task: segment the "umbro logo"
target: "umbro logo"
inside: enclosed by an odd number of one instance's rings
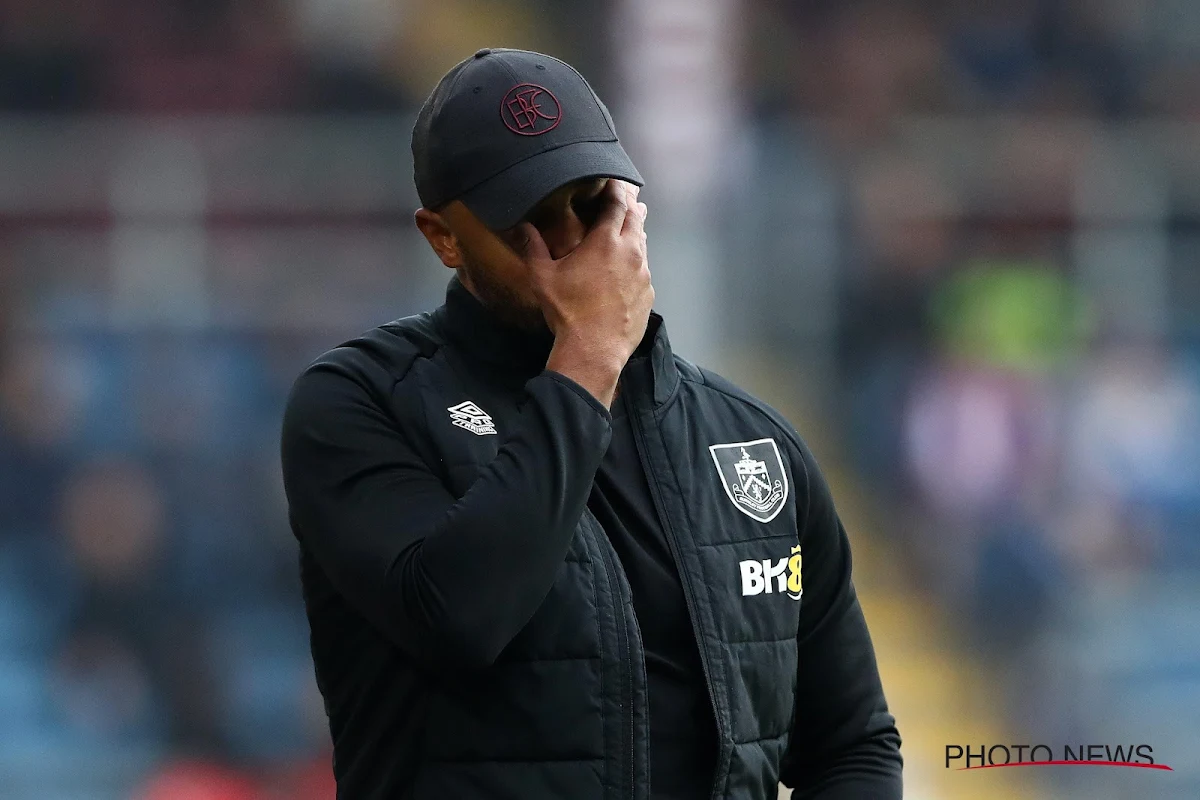
[[[465,401],[447,409],[450,413],[450,417],[453,424],[480,436],[498,434],[491,416],[472,401]]]

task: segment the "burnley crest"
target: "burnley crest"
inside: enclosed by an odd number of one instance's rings
[[[777,516],[787,498],[789,489],[787,477],[777,445],[773,439],[766,438],[747,442],[712,445],[709,448],[727,496],[740,511],[761,522],[769,522]]]

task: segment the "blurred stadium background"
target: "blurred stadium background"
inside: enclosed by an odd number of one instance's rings
[[[743,382],[789,413],[827,468],[857,549],[858,579],[905,744],[909,798],[1197,798],[1200,786],[1200,4],[1187,0],[613,0],[0,0],[0,800],[304,800],[333,797],[323,710],[314,686],[277,464],[277,430],[283,397],[297,371],[320,351],[370,326],[437,305],[448,277],[414,229],[408,137],[414,110],[444,70],[481,46],[522,46],[553,53],[580,67],[607,100],[645,176],[654,281],[678,350]],[[1175,772],[1109,769],[945,770],[945,745],[1147,743]]]

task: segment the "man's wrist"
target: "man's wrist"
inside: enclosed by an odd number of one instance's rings
[[[611,349],[588,342],[577,341],[564,337],[557,339],[546,364],[546,368],[569,378],[590,393],[607,409],[611,406],[617,382],[624,364],[624,359]]]

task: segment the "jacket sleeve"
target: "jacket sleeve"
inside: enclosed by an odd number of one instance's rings
[[[802,442],[795,443],[807,474],[808,504],[801,534],[803,595],[798,634],[798,673],[794,724],[781,771],[782,781],[794,790],[792,800],[899,800],[902,796],[902,763],[899,734],[885,699],[870,636],[851,578],[851,554],[848,538],[836,512],[830,490],[811,453]]]
[[[529,381],[519,422],[461,500],[454,497],[413,450],[403,422],[398,424],[357,380],[329,368],[314,367],[300,377],[293,388],[284,417],[281,447],[283,473],[293,530],[342,596],[409,656],[429,669],[487,667],[533,615],[551,588],[584,509],[593,479],[611,436],[609,412],[585,390],[563,376],[547,371]]]

